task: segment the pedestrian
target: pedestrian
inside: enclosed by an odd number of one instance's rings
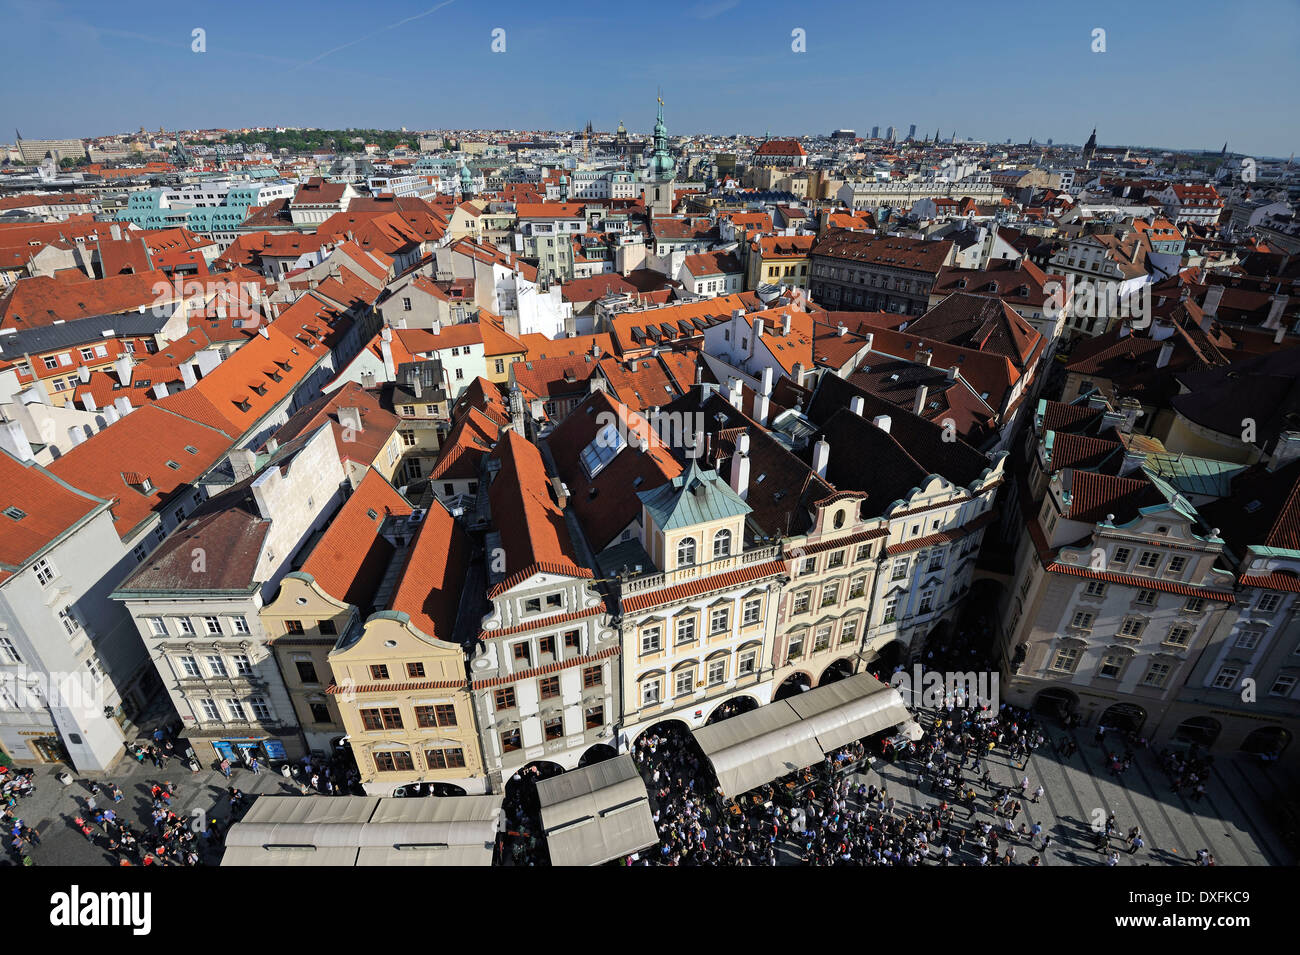
[[[1044,787],[1040,784],[1036,789],[1033,796],[1031,801],[1037,804],[1044,793]]]
[[[1130,854],[1136,854],[1140,849],[1144,847],[1144,842],[1140,834],[1137,834],[1133,839],[1132,845],[1130,849]]]
[[[220,763],[219,767],[225,778],[230,779],[232,775],[231,764],[230,760],[227,758],[223,758]]]
[[[96,801],[93,795],[84,798],[87,814],[92,814],[96,811],[97,807]]]
[[[250,760],[249,767],[254,775],[260,775],[261,769],[259,761],[255,756]]]

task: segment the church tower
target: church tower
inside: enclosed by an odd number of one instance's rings
[[[1083,148],[1082,155],[1085,162],[1089,162],[1093,159],[1096,149],[1096,130],[1095,127]]]
[[[663,101],[661,95],[658,99],[658,112],[653,139],[654,148],[646,172],[646,180],[643,186],[643,195],[646,206],[652,216],[663,216],[672,214],[674,202],[674,185],[676,174],[676,164],[668,146],[666,126],[663,119]]]

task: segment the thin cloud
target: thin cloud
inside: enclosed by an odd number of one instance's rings
[[[439,10],[451,4],[455,0],[444,0],[444,1],[420,13],[405,18],[371,33],[329,50],[299,64],[293,68],[292,72],[315,63],[331,55],[414,21],[426,17]]]
[[[714,0],[714,2],[700,4],[692,9],[691,14],[695,19],[711,19],[739,5],[740,0]]]

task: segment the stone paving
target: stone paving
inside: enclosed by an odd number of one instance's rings
[[[1087,730],[1071,733],[1080,748],[1067,760],[1046,742],[1023,764],[1013,764],[1001,748],[985,759],[994,784],[1017,789],[1024,775],[1029,777],[1029,794],[1041,783],[1045,793],[1038,804],[1022,798],[1023,811],[1014,822],[1039,823],[1054,842],[1044,855],[1015,842],[1018,864],[1039,853],[1044,865],[1106,865],[1105,855],[1096,849],[1092,824],[1097,809],[1115,813],[1119,837],[1111,840],[1122,865],[1195,865],[1197,849],[1208,849],[1218,865],[1295,865],[1296,857],[1278,838],[1263,802],[1300,792],[1295,775],[1284,768],[1228,755],[1216,757],[1204,798],[1199,803],[1175,794],[1153,751],[1138,752],[1130,769],[1118,778],[1104,769],[1104,755]],[[936,805],[941,796],[917,789],[917,762],[893,764],[879,759],[860,781],[880,786],[883,781],[900,806],[910,810]],[[1135,824],[1140,828],[1147,846],[1130,856],[1121,837]],[[993,819],[987,799],[980,799],[975,814],[980,821]],[[1054,741],[1067,734],[1059,729],[1049,734]],[[960,822],[966,811],[959,807],[956,814]]]

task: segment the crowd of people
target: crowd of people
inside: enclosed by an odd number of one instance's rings
[[[178,789],[172,781],[152,782],[149,788],[151,804],[148,825],[134,826],[120,813],[109,806],[100,807],[99,800],[106,794],[114,805],[123,799],[122,791],[112,783],[103,788],[97,783],[90,783],[90,794],[81,798],[82,806],[71,822],[92,844],[113,856],[119,866],[154,865],[196,866],[202,862],[205,851],[220,838],[223,829],[215,818],[208,821],[178,815],[172,807]]]
[[[733,799],[726,798],[691,733],[681,723],[665,723],[641,735],[632,751],[650,792],[660,845],[624,859],[625,864],[675,865],[1041,865],[1054,837],[1023,817],[1026,805],[1040,802],[1046,791],[1023,773],[1018,784],[1000,785],[993,780],[987,761],[994,752],[1004,755],[1011,766],[1023,769],[1030,755],[1049,740],[1045,729],[1029,712],[1006,705],[995,711],[952,694],[942,709],[926,715],[926,726],[916,741],[893,735],[871,740],[872,754],[915,774],[928,803],[917,810],[902,806],[884,785],[868,784],[854,774],[866,753],[863,740],[828,756],[825,761]],[[1120,846],[1135,855],[1147,845],[1138,826],[1121,833],[1113,813],[1095,834],[1095,844],[1106,865],[1118,865]]]

